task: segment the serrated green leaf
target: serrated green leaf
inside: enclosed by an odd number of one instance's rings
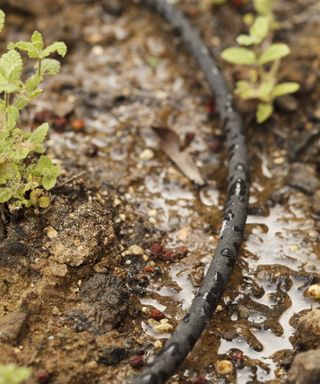
[[[0,187],[0,203],[4,203],[8,201],[9,201],[13,194],[11,189],[10,188]],[[3,383],[5,383],[4,380]],[[1,384],[1,380],[0,382]]]
[[[17,49],[21,51],[25,51],[27,53],[28,57],[34,59],[38,59],[39,57],[39,51],[31,42],[19,41],[20,42],[12,43],[12,42],[8,44],[7,48],[10,50],[15,49]]]
[[[14,105],[10,105],[10,106],[6,108],[7,118],[7,128],[9,131],[13,130],[16,126],[17,121],[18,121],[20,116],[19,111]]]
[[[54,59],[43,59],[41,63],[41,74],[44,75],[55,75],[59,73],[60,69],[60,62]]]
[[[5,20],[5,14],[1,9],[0,12],[0,32],[1,32],[4,26]]]
[[[34,31],[31,37],[31,41],[33,46],[39,51],[42,51],[43,49],[43,39],[42,34],[38,31]]]
[[[17,173],[19,173],[18,167],[13,163],[5,162],[7,163],[0,164],[0,184],[5,184],[8,180],[13,179],[16,177]]]
[[[21,384],[30,377],[31,373],[31,369],[23,367],[19,367],[13,364],[9,364],[7,365],[0,365],[0,384]]]
[[[20,85],[20,78],[22,73],[23,65],[22,59],[20,54],[16,50],[12,49],[6,53],[1,56],[0,61],[0,92],[5,92],[10,93],[15,92],[19,89]]]
[[[272,104],[268,103],[259,103],[258,106],[256,113],[256,119],[259,124],[263,123],[264,122],[271,116],[273,112],[273,108]]]
[[[270,20],[271,19],[266,16],[258,16],[255,20],[253,24],[250,29],[250,36],[251,36],[257,40],[258,42],[257,44],[262,42],[267,36],[269,32],[270,26]]]
[[[59,167],[54,165],[50,159],[46,156],[42,155],[40,158],[36,167],[34,170],[34,174],[42,177],[42,183],[43,187],[47,190],[49,190],[55,186],[56,180],[60,173]]]
[[[266,63],[278,60],[286,56],[290,53],[290,49],[289,48],[286,44],[280,43],[275,43],[270,46],[267,50],[260,55],[259,59],[259,63],[262,65],[266,64]]]
[[[42,144],[46,137],[48,133],[49,127],[48,123],[44,123],[38,127],[31,135],[28,140],[36,147]]]
[[[30,149],[28,148],[24,145],[19,146],[17,144],[14,151],[10,153],[10,159],[14,161],[20,161],[26,159],[30,152]]]
[[[24,89],[28,92],[35,91],[38,87],[42,80],[42,76],[39,76],[38,74],[34,74],[36,75],[31,76],[26,82],[24,86]]]
[[[61,56],[63,57],[66,55],[67,51],[67,47],[65,43],[63,42],[54,42],[42,51],[41,56],[43,59],[47,57],[51,54],[53,53],[57,53]]]
[[[280,83],[275,86],[272,94],[273,98],[279,97],[284,95],[294,93],[299,90],[300,86],[298,83],[292,82],[282,82],[284,83]]]
[[[257,61],[255,53],[245,48],[228,48],[223,51],[221,55],[224,60],[230,63],[234,64],[251,65],[256,64]]]

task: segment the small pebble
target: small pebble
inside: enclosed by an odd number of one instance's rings
[[[149,149],[146,149],[142,152],[141,152],[139,156],[140,160],[146,161],[151,160],[154,156],[154,155],[153,151]]]
[[[196,377],[192,378],[191,382],[193,383],[191,384],[204,384],[208,383],[208,380],[203,376],[194,376]]]
[[[52,309],[52,314],[57,315],[61,315],[61,312],[58,307],[54,306]]]
[[[144,361],[143,356],[139,355],[135,355],[131,357],[130,356],[129,363],[133,368],[137,368],[142,366],[144,363]]]
[[[163,343],[159,340],[156,340],[154,343],[154,347],[157,349],[161,349],[163,347]]]
[[[36,382],[40,384],[45,384],[49,382],[49,376],[50,376],[48,372],[42,369],[41,369],[34,373],[36,381]]]
[[[58,236],[58,232],[51,226],[47,226],[49,227],[46,227],[46,231],[48,238],[52,239],[57,237]]]
[[[164,313],[159,310],[155,308],[152,308],[150,312],[150,316],[155,320],[159,321],[165,318],[166,317]]]
[[[48,266],[44,268],[43,273],[47,276],[51,276],[63,278],[64,277],[67,275],[68,271],[67,265],[65,264],[64,264],[53,263]]]
[[[228,360],[219,360],[215,365],[216,370],[219,375],[227,375],[232,373],[233,371],[233,364]]]
[[[129,255],[139,256],[143,256],[144,254],[144,249],[137,245],[133,245],[129,247],[126,253]]]
[[[169,333],[173,331],[173,327],[168,321],[168,319],[162,319],[159,324],[152,325],[155,332],[160,333]]]
[[[285,161],[284,157],[280,157],[273,159],[273,163],[276,165],[280,165],[284,163]]]
[[[115,198],[113,202],[113,206],[116,207],[122,204],[122,201],[120,199],[116,198]]]
[[[75,131],[83,131],[85,127],[85,123],[83,119],[74,119],[72,122],[72,129]]]
[[[312,284],[305,292],[305,296],[315,299],[320,299],[320,284]]]

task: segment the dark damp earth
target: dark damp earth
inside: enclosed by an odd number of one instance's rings
[[[158,353],[191,304],[215,249],[223,220],[227,173],[223,131],[215,111],[215,103],[197,66],[184,50],[179,39],[161,19],[140,7],[118,0],[94,1],[29,1],[27,5],[14,0],[0,2],[7,15],[7,25],[2,41],[27,39],[35,28],[42,31],[47,41],[64,40],[70,48],[60,74],[46,82],[45,92],[23,116],[25,126],[31,128],[44,121],[50,122],[49,154],[63,168],[61,177],[53,192],[52,206],[45,210],[32,209],[6,216],[6,228],[0,227],[0,362],[29,366],[33,373],[27,384],[123,383],[125,378],[139,371]],[[256,126],[248,105],[238,104],[245,118],[251,169],[250,209],[243,246],[227,289],[209,326],[170,384],[185,383],[285,383],[288,377],[291,383],[308,382],[300,373],[318,369],[319,351],[301,354],[320,346],[320,313],[318,300],[306,293],[309,287],[320,282],[319,244],[320,186],[320,47],[320,3],[309,0],[278,0],[275,13],[282,24],[276,38],[290,45],[292,52],[282,67],[283,79],[300,82],[301,89],[297,94],[279,100],[274,117],[263,126]],[[217,53],[231,45],[242,27],[241,14],[246,11],[236,4],[211,9],[210,1],[175,1],[201,31],[209,48]],[[198,172],[207,183],[201,187],[195,186],[167,156],[166,140],[161,140],[151,127],[166,127],[175,132],[179,145],[188,148]],[[223,71],[231,86],[234,73],[225,65]],[[298,353],[300,358],[291,369],[293,359]]]

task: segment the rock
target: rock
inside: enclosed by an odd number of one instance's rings
[[[295,343],[297,348],[309,349],[316,348],[320,348],[320,309],[313,309],[305,313],[298,318],[296,326],[297,330],[295,336]]]
[[[131,246],[130,246],[126,253],[129,255],[139,256],[143,256],[144,254],[144,249],[137,245],[133,245]]]
[[[4,239],[0,244],[0,265],[6,267],[16,267],[18,263],[21,263],[24,258],[28,258],[31,254],[30,250],[28,246],[22,242],[16,240]]]
[[[96,274],[83,283],[80,289],[80,297],[83,301],[69,313],[69,317],[74,320],[76,329],[79,331],[87,330],[97,335],[103,334],[115,328],[121,323],[122,319],[126,316],[129,305],[129,297],[127,288],[124,282],[119,278],[111,273],[107,274]]]
[[[313,299],[318,300],[320,299],[320,284],[314,284],[312,285],[306,289],[305,293],[304,293],[306,297],[309,297]]]
[[[123,9],[123,5],[120,0],[102,0],[102,5],[104,10],[108,13],[113,15],[118,16],[122,13]]]
[[[154,156],[154,155],[153,151],[149,149],[145,149],[144,151],[140,153],[139,158],[144,161],[146,161],[151,160]]]
[[[228,360],[218,360],[216,364],[215,365],[216,372],[220,375],[227,375],[232,373],[234,368],[232,362]]]
[[[317,121],[320,121],[320,103],[317,103],[316,107],[315,108],[312,113],[312,118]]]
[[[37,0],[29,0],[28,2],[24,2],[19,0],[8,0],[8,4],[14,8],[26,13],[35,15],[36,14],[46,14],[50,13],[55,12],[61,8],[63,4],[63,0],[58,0],[53,2],[48,0],[39,1]]]
[[[51,226],[48,226],[46,229],[46,231],[48,238],[52,239],[57,237],[58,236],[58,232]]]
[[[320,213],[320,189],[317,189],[313,195],[312,200],[312,208],[315,213],[318,214]]]
[[[276,105],[280,111],[285,112],[291,112],[289,113],[296,111],[298,107],[298,103],[295,97],[291,95],[285,95],[276,99]]]
[[[66,276],[68,272],[68,269],[66,264],[62,264],[54,263],[46,267],[43,272],[44,272],[45,275],[51,277],[51,276],[55,277],[59,277],[62,278]]]
[[[318,349],[316,350],[312,350],[298,354],[294,359],[292,366],[288,374],[288,383],[293,384],[320,384],[320,363],[319,365],[320,357],[320,350]]]
[[[288,176],[287,181],[289,185],[298,188],[298,189],[310,194],[314,193],[318,189],[320,189],[320,181],[317,175],[315,167],[309,164],[305,164],[296,162],[292,164]]]
[[[103,349],[99,355],[99,364],[101,364],[109,366],[115,365],[119,363],[123,360],[128,357],[128,353],[124,348],[118,347],[107,347]]]
[[[7,314],[0,319],[0,340],[5,341],[11,343],[15,343],[17,342],[22,331],[26,324],[27,314],[22,312],[12,312]]]
[[[101,257],[106,254],[107,250],[114,238],[114,234],[111,219],[108,212],[98,205],[85,202],[66,212],[55,211],[51,214],[54,216],[49,218],[51,226],[57,231],[57,236],[50,239],[48,246],[52,254],[52,258],[55,262],[72,266],[78,266],[87,263],[95,262]]]

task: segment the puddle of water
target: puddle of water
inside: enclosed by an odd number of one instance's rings
[[[258,256],[253,258],[249,257],[247,259],[250,269],[254,269],[259,265],[282,265],[296,271],[306,270],[308,264],[312,265],[314,272],[320,272],[320,265],[315,266],[314,263],[317,257],[313,250],[312,244],[308,240],[308,232],[314,228],[314,222],[306,219],[300,210],[288,210],[278,205],[270,209],[270,214],[267,216],[249,216],[247,223],[253,227],[244,248],[252,254]]]

